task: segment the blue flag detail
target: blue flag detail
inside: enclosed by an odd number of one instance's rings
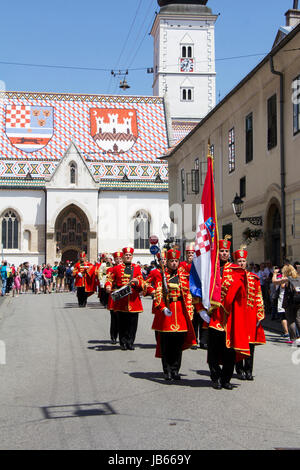
[[[192,263],[190,274],[190,291],[193,296],[202,298],[202,294],[201,281],[196,270],[194,263]]]

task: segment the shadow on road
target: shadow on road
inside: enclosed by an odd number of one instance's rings
[[[120,348],[119,344],[115,345],[112,344],[110,340],[89,340],[88,343],[94,346],[88,346],[88,349],[92,349],[98,351],[120,350]],[[140,349],[155,349],[157,345],[151,344],[144,344],[136,343],[135,342],[134,347]]]
[[[281,336],[275,336],[271,334],[265,334],[266,338],[267,341],[270,342],[278,344],[285,344],[289,345],[290,343],[287,342],[287,338],[285,338]]]
[[[184,378],[184,375],[181,375],[181,380],[175,381],[176,380],[168,381],[165,380],[162,372],[134,372],[130,373],[124,372],[131,377],[144,380],[148,380],[153,382],[169,386],[172,385],[195,387],[211,387],[211,382],[206,380],[198,379],[193,380]]]
[[[105,307],[98,302],[88,302],[86,306],[87,307],[81,308],[82,310],[87,309],[96,309],[107,310]],[[67,302],[64,304],[64,308],[68,309],[69,308],[80,308],[78,304],[78,302]]]
[[[101,403],[83,403],[69,404],[54,406],[49,406],[41,407],[43,414],[46,419],[64,419],[68,418],[81,417],[106,415],[113,415],[117,414],[116,412],[110,404],[106,402]]]

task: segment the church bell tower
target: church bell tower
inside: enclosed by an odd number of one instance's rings
[[[151,32],[154,40],[154,58],[153,95],[164,97],[168,114],[172,124],[173,130],[180,125],[188,131],[198,122],[214,107],[216,102],[215,92],[215,49],[214,28],[217,17],[207,5],[207,0],[157,0],[160,9],[154,21]],[[179,140],[180,134],[170,139],[172,144]]]

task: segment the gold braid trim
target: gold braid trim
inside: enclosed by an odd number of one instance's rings
[[[190,291],[189,284],[189,273],[187,273],[181,268],[178,269],[178,273],[180,284],[180,290],[181,290],[184,301],[185,306],[190,319],[192,320],[194,315],[193,298]]]
[[[151,281],[151,279],[147,280],[144,281],[143,292],[143,296],[145,296],[149,295],[148,289],[152,288],[153,289]]]
[[[233,283],[234,282],[232,276],[228,274],[225,278],[222,283],[221,290],[221,302],[223,301],[226,296],[228,291],[230,287]]]
[[[154,303],[155,307],[157,307],[161,305],[163,296],[163,291],[162,282],[160,281],[158,281],[157,286],[155,290],[154,299]]]
[[[261,289],[260,284],[256,295],[257,313],[257,317],[259,321],[263,320],[265,317],[264,304]]]

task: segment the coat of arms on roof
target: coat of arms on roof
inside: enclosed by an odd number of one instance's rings
[[[101,108],[90,108],[91,131],[91,135],[99,147],[106,152],[114,154],[127,152],[136,142],[138,137],[137,118],[136,111],[135,109]]]
[[[45,106],[19,105],[12,104],[6,106],[5,123],[5,128],[6,134],[11,144],[19,149],[29,153],[39,150],[47,145],[53,135],[53,108],[50,106]]]

